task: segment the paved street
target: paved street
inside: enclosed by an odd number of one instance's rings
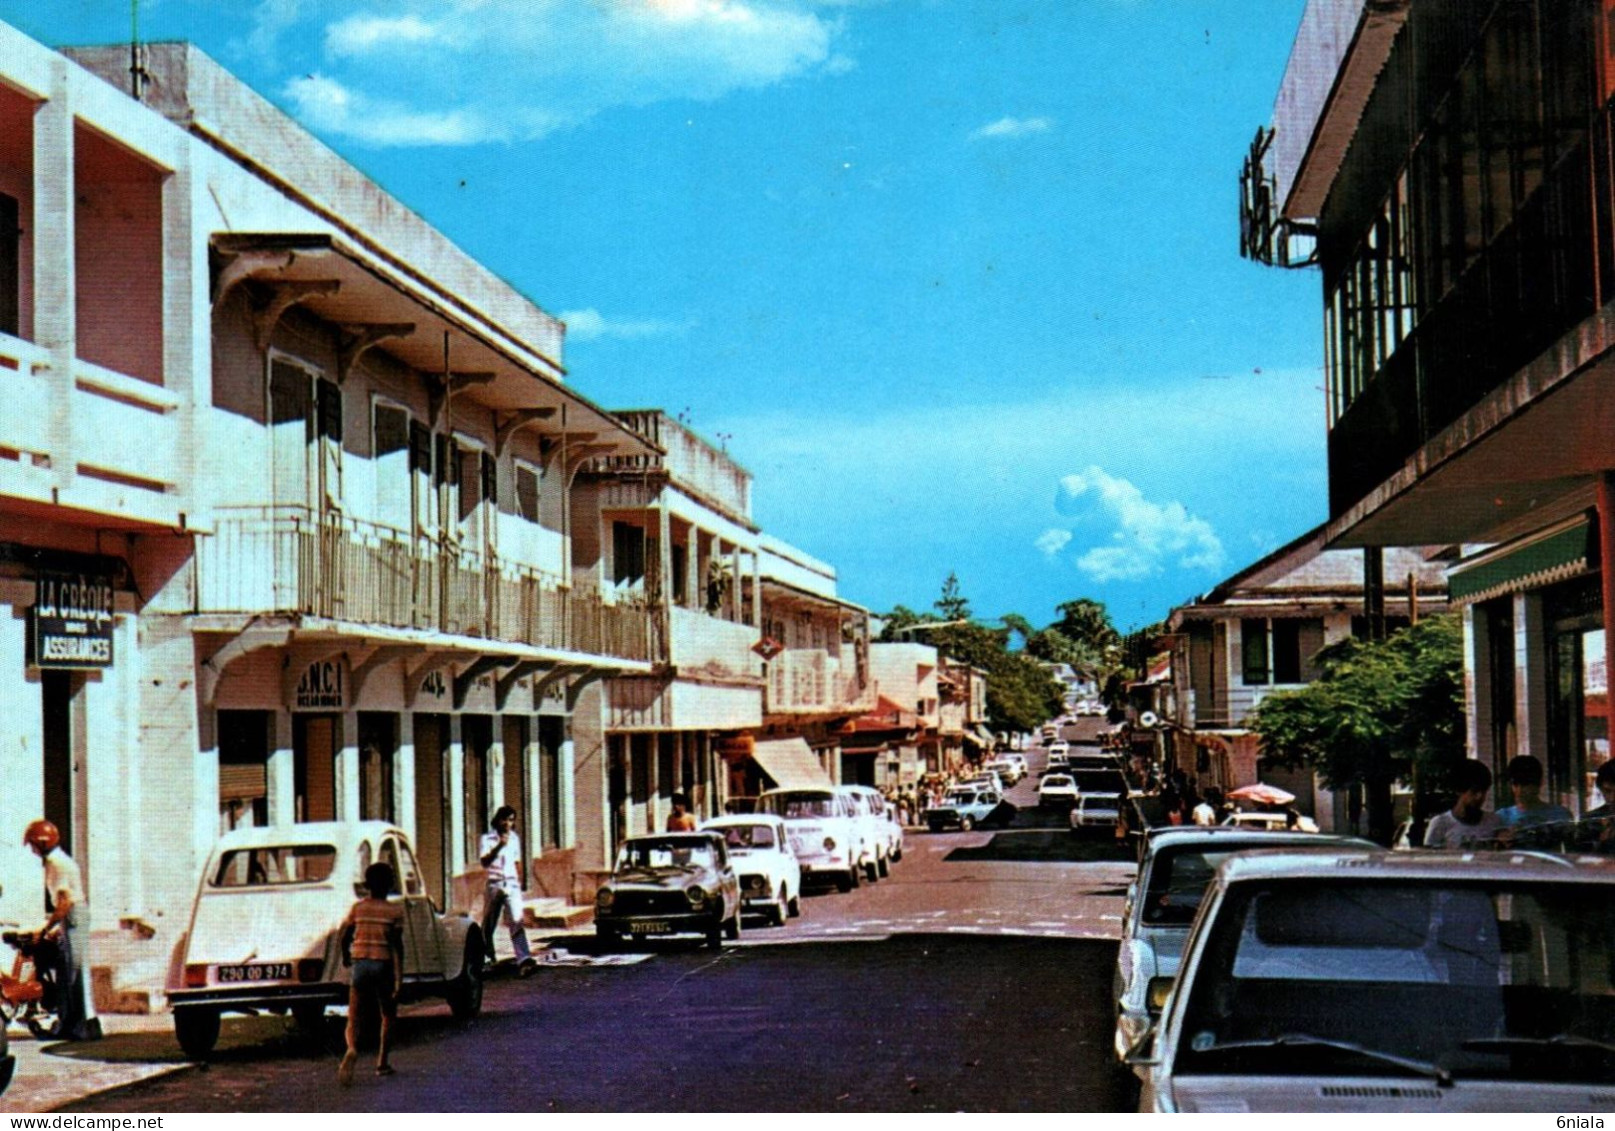
[[[405,1010],[395,1078],[361,1077],[350,1092],[334,1086],[339,1020],[331,1018],[322,1045],[298,1039],[279,1018],[230,1018],[215,1062],[90,1099],[68,1110],[783,1110],[848,1111],[1127,1110],[1134,1097],[1108,1061],[1113,942],[1129,865],[1105,843],[1076,842],[1059,826],[938,835],[910,832],[906,856],[889,878],[851,893],[810,895],[801,918],[780,929],[749,925],[740,944],[716,953],[673,939],[638,950],[649,957],[618,966],[549,964],[533,979],[491,981],[483,1017],[471,1026],[456,1025],[436,1003]],[[109,1038],[107,1056],[178,1058],[170,1035]],[[552,939],[551,955],[582,961],[598,953],[592,936]],[[524,1065],[566,1066],[536,1073]]]

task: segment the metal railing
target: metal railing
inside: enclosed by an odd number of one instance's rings
[[[448,543],[339,515],[319,515],[307,508],[266,506],[218,509],[215,534],[197,540],[197,612],[302,614],[354,622],[476,636],[546,648],[643,660],[651,657],[651,618],[643,603],[615,603],[575,593],[557,576]]]

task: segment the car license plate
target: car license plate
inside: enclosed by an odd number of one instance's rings
[[[636,934],[655,934],[670,933],[672,929],[671,924],[666,921],[637,921],[629,924],[630,932]]]
[[[231,983],[288,980],[292,978],[292,965],[289,961],[276,963],[261,963],[221,965],[217,968],[219,983]]]

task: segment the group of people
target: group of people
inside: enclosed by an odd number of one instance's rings
[[[1493,776],[1487,765],[1471,759],[1459,764],[1453,785],[1457,797],[1452,808],[1431,818],[1421,841],[1426,848],[1451,849],[1513,847],[1585,851],[1615,855],[1615,761],[1605,762],[1595,774],[1595,785],[1604,801],[1577,821],[1566,807],[1541,799],[1545,770],[1540,760],[1527,754],[1510,759],[1503,773],[1514,803],[1492,812],[1484,808],[1492,792]]]

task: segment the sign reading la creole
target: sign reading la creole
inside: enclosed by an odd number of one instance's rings
[[[41,573],[37,576],[33,616],[35,664],[41,668],[108,668],[113,665],[114,589],[111,577],[84,573]]]

